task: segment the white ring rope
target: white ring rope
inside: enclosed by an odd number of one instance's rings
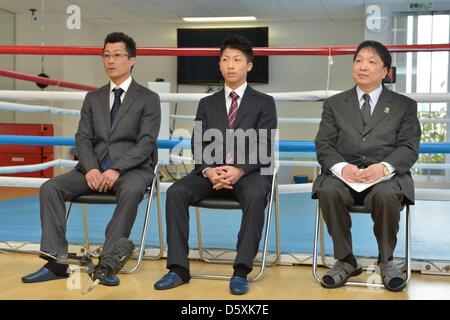
[[[9,174],[30,172],[34,172],[43,170],[47,169],[51,167],[75,167],[78,161],[62,159],[58,159],[38,164],[29,165],[11,166],[6,166],[0,167],[0,174]],[[285,167],[320,167],[319,163],[316,161],[299,161],[279,160],[275,162],[277,165]],[[411,168],[416,169],[450,169],[450,163],[417,163]],[[171,159],[174,163],[179,163],[192,164],[193,162],[192,158],[188,157],[184,157],[175,155],[170,155]]]
[[[30,91],[8,90],[0,90],[0,99],[25,100],[38,100],[61,101],[83,101],[87,92],[55,91]],[[319,101],[328,97],[326,90],[319,90],[315,91],[266,93],[274,97],[277,102],[304,102]],[[202,98],[213,93],[161,93],[159,94],[161,102],[197,102]],[[405,95],[410,97],[418,102],[430,102],[434,103],[439,102],[446,102],[450,101],[450,93],[402,93]],[[342,91],[331,90],[327,91],[330,97]]]
[[[7,102],[0,101],[0,110],[12,111],[27,112],[48,112],[59,115],[78,116],[80,115],[80,111],[75,109],[67,109],[59,108],[48,106],[39,106],[26,104],[22,104]],[[319,118],[278,118],[278,123],[295,124],[319,124],[321,119]],[[450,123],[450,118],[428,119],[419,119],[421,123]],[[191,115],[184,115],[170,114],[170,118],[177,120],[191,121],[195,119],[195,116]]]
[[[321,120],[320,118],[278,118],[278,123],[293,124],[319,124]],[[450,123],[450,118],[428,119],[424,119],[422,118],[418,120],[422,123]],[[189,115],[179,115],[171,114],[170,117],[172,119],[189,121],[193,121],[195,118],[195,116]]]
[[[53,167],[61,166],[62,167],[75,167],[78,161],[60,159],[50,161],[38,164],[29,165],[13,166],[6,166],[0,167],[0,174],[11,174],[16,173],[33,172],[47,169]]]
[[[280,160],[276,160],[276,164],[280,166],[287,166],[310,167],[320,167],[320,164],[316,161],[296,161]],[[450,169],[450,163],[417,163],[413,165],[412,169]],[[171,155],[171,160],[175,162],[182,162],[188,164],[192,164],[194,160],[190,157],[186,157],[174,155]],[[1,171],[1,166],[0,169]]]
[[[0,101],[0,110],[14,111],[29,112],[48,112],[54,114],[62,115],[79,116],[80,114],[80,110],[59,108],[48,106],[39,106],[26,104],[22,104],[7,102]]]
[[[0,110],[12,111],[27,112],[48,112],[59,115],[79,116],[81,111],[73,109],[66,109],[47,106],[40,106],[25,104],[21,104],[8,102],[4,102],[0,101]],[[278,118],[278,123],[295,124],[320,124],[320,118]],[[171,114],[169,118],[177,120],[193,121],[195,118],[195,116],[189,115],[181,115]],[[442,119],[420,119],[420,123],[450,123],[450,118],[444,118]]]

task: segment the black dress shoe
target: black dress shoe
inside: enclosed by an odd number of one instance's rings
[[[120,284],[120,280],[118,276],[116,275],[112,275],[104,278],[100,283],[100,284],[108,286],[118,286]]]
[[[56,275],[50,270],[44,267],[42,267],[37,271],[26,276],[22,277],[22,282],[27,283],[32,283],[49,281],[54,280],[65,279],[69,277],[70,273],[65,274],[67,275],[60,276]]]
[[[230,280],[230,293],[234,295],[241,295],[246,294],[249,290],[248,279],[237,276],[233,276]]]
[[[183,284],[189,283],[184,281],[183,280],[177,273],[170,271],[172,272],[169,272],[165,275],[158,281],[154,284],[154,288],[157,290],[164,290],[174,288]]]

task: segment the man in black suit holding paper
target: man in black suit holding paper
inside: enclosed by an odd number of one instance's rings
[[[417,160],[421,131],[417,116],[417,103],[411,99],[387,89],[382,83],[391,66],[391,55],[385,46],[375,41],[364,41],[358,47],[355,53],[352,74],[356,84],[354,88],[326,99],[324,103],[321,123],[315,141],[317,152],[317,158],[322,168],[322,174],[314,181],[312,196],[319,199],[322,212],[334,245],[334,257],[338,260],[334,266],[322,279],[322,286],[328,288],[340,287],[351,277],[360,274],[362,270],[352,253],[351,220],[348,209],[355,204],[362,204],[371,211],[379,251],[378,264],[385,287],[392,292],[402,290],[406,285],[404,277],[392,261],[399,227],[400,211],[402,203],[414,204],[414,183],[409,170]],[[336,176],[349,182],[372,183],[386,176],[385,180],[359,193],[355,191]],[[394,174],[391,179],[387,179],[390,174]]]

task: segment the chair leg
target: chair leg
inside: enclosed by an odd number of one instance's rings
[[[279,196],[277,184],[274,187],[274,193],[273,204],[275,208],[275,213],[274,217],[275,221],[275,246],[276,244],[275,253],[275,260],[265,264],[268,267],[277,266],[281,259],[280,231],[279,222]]]
[[[197,232],[198,250],[199,255],[202,260],[208,262],[208,259],[205,259],[203,252],[202,235],[201,225],[200,216],[200,208],[196,207],[196,214]]]
[[[407,204],[405,210],[406,208],[405,224],[406,222],[405,228],[406,238],[405,243],[406,241],[405,247],[406,245],[405,252],[406,275],[406,283],[408,284],[411,279],[411,225],[410,208],[408,204]]]
[[[158,175],[158,179],[156,189],[157,210],[158,224],[159,247],[159,250],[158,259],[162,258],[162,257],[164,253],[164,248],[163,229],[161,209],[161,200],[160,196],[161,194],[159,184],[159,173]]]
[[[317,272],[317,268],[318,262],[317,264],[318,256],[318,248],[319,234],[320,214],[320,210],[319,201],[317,201],[316,205],[317,205],[315,221],[314,235],[313,250],[312,273],[314,278],[319,282],[321,282],[321,278],[318,274]]]
[[[69,219],[72,207],[73,204],[70,202],[69,201],[68,207],[66,213],[66,224],[68,223],[68,219]]]
[[[86,205],[82,204],[82,215],[84,230],[84,247],[86,251],[86,253],[89,253],[90,251],[90,247],[88,229],[88,225],[87,212]]]
[[[143,226],[142,230],[138,256],[137,255],[137,260],[133,267],[126,269],[121,270],[121,273],[131,273],[137,270],[140,266],[145,250],[145,241],[147,232],[148,224],[153,198],[155,194],[158,187],[157,178],[156,174],[151,187],[150,194],[148,195],[148,199],[146,207],[146,211],[145,213]],[[154,259],[159,259],[162,255],[161,249],[159,253],[156,257],[151,258]]]

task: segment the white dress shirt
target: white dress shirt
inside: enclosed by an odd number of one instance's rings
[[[225,85],[224,87],[226,106],[227,114],[228,116],[229,112],[232,102],[232,98],[229,94],[233,91],[239,96],[237,100],[238,105],[238,109],[239,107],[241,102],[247,86],[247,82],[241,85],[241,86],[234,90]]]
[[[127,92],[132,81],[132,77],[130,75],[126,80],[119,85],[116,85],[111,79],[110,82],[110,112],[111,110],[114,102],[115,96],[113,89],[121,87],[120,88],[124,91],[121,96],[120,98],[122,103]]]

